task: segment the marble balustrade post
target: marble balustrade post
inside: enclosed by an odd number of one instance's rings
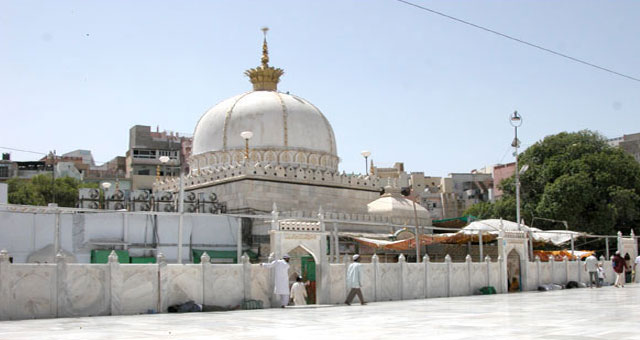
[[[372,256],[373,274],[373,283],[374,297],[374,301],[379,301],[380,294],[379,291],[380,287],[379,276],[379,258],[376,253]]]
[[[116,252],[112,251],[108,257],[109,283],[109,305],[110,315],[123,315],[121,296],[122,298],[123,278],[120,265],[118,260],[118,256]]]
[[[489,255],[487,255],[484,260],[485,260],[486,266],[486,285],[487,287],[491,286],[491,259]]]
[[[205,305],[207,300],[206,298],[206,294],[208,290],[207,287],[208,287],[207,283],[207,274],[209,273],[211,266],[210,257],[207,252],[203,252],[200,259],[201,271],[202,279],[202,305]]]
[[[446,292],[446,296],[449,297],[451,296],[452,272],[452,260],[449,254],[448,253],[445,257],[446,271],[445,282]]]
[[[56,317],[66,316],[66,312],[68,305],[68,295],[66,283],[67,273],[67,265],[65,257],[62,253],[58,253],[55,257],[56,267],[56,295],[55,299],[56,307]]]
[[[424,297],[425,299],[429,298],[429,270],[430,258],[427,253],[423,256],[424,274]]]
[[[400,300],[404,300],[404,275],[406,271],[406,259],[404,255],[400,254],[398,259],[399,271],[400,271],[399,280]]]
[[[347,271],[349,266],[351,262],[351,257],[345,254],[343,259],[344,263],[344,269],[343,267],[344,272],[343,289],[345,293],[345,300],[350,290],[347,284]]]
[[[541,267],[540,269],[541,264],[540,257],[537,255],[536,254],[535,258],[537,277],[537,286],[539,287],[541,284]]]
[[[6,249],[0,250],[0,320],[8,320],[10,316],[9,303],[11,294],[10,289],[11,268],[10,257]]]
[[[266,269],[266,268],[263,270],[268,270],[268,294],[271,307],[277,306],[279,305],[279,301],[277,297],[274,293],[275,286],[274,277],[274,270],[272,269]],[[275,253],[271,252],[268,257],[267,259],[267,263],[272,263],[275,259]]]
[[[167,312],[168,306],[168,275],[166,258],[163,253],[158,253],[157,258],[157,284],[158,282],[157,291],[158,295],[157,300],[157,312],[162,313]]]
[[[569,268],[568,257],[565,256],[563,259],[563,263],[565,275],[565,283],[568,283],[569,279],[570,279],[569,274]]]
[[[550,268],[551,274],[551,282],[549,283],[555,283],[555,258],[553,255],[549,257]]]
[[[500,283],[499,285],[499,289],[500,293],[508,293],[507,274],[506,263],[505,258],[501,255],[498,256],[499,272],[500,274],[499,279]]]
[[[578,274],[578,282],[582,282],[583,281],[582,274],[583,270],[579,270],[581,269],[582,262],[579,260],[575,260],[575,264],[577,268]]]
[[[251,264],[249,260],[249,256],[245,253],[241,258],[241,262],[243,267],[243,298],[246,300],[251,298],[251,284],[252,280],[251,271]]]
[[[467,271],[467,275],[468,291],[468,295],[473,295],[472,282],[472,260],[471,255],[468,254],[465,258],[465,262]]]

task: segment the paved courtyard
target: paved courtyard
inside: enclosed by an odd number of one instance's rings
[[[532,292],[504,295],[479,296],[371,303],[367,305],[331,306],[210,313],[168,314],[13,321],[0,321],[0,339],[268,339],[415,339],[419,338],[444,339],[614,339],[640,339],[640,285],[635,284],[622,289],[607,287],[600,289],[577,289],[547,292]]]

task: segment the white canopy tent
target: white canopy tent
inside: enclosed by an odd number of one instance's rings
[[[514,232],[516,231],[531,232],[533,236],[533,241],[538,242],[550,243],[558,246],[567,243],[573,238],[586,235],[585,233],[565,230],[543,230],[536,228],[532,228],[524,224],[520,224],[520,229],[518,229],[518,224],[515,222],[499,219],[488,219],[484,220],[479,220],[471,223],[458,232],[467,235],[472,235],[476,234],[480,231],[484,234],[488,234],[498,236],[501,230],[505,232]]]

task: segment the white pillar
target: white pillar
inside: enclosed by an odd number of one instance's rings
[[[445,257],[446,270],[445,283],[446,291],[446,295],[447,297],[451,297],[451,288],[452,264],[452,260],[449,254],[448,253]]]
[[[60,225],[61,223],[60,218],[61,218],[60,214],[61,214],[59,209],[56,209],[55,217],[54,232],[54,256],[58,254],[60,251]]]
[[[237,252],[237,263],[241,263],[242,251],[242,218],[238,218],[238,223],[237,236],[236,234],[237,240],[237,246],[236,244]]]
[[[429,296],[429,267],[430,259],[427,253],[423,256],[424,274],[424,297],[426,300]]]

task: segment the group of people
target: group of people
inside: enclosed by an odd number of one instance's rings
[[[294,305],[306,305],[307,294],[306,289],[308,282],[302,283],[302,277],[296,276],[296,281],[289,289],[289,269],[290,255],[284,254],[281,259],[273,261],[269,263],[261,263],[260,265],[266,268],[274,268],[274,293],[279,297],[280,307],[284,308],[289,305],[290,300],[293,300]],[[362,305],[366,305],[361,290],[362,285],[361,278],[362,276],[361,271],[360,256],[357,254],[352,257],[354,262],[350,264],[347,270],[347,285],[351,289],[344,303],[350,305],[353,298],[357,295]]]
[[[631,264],[631,258],[628,253],[622,258],[620,251],[616,251],[616,252],[611,259],[612,263],[612,267],[616,276],[614,287],[624,287],[625,281],[634,282],[635,278],[636,267],[640,267],[640,255],[636,257],[632,267]],[[606,277],[606,275],[602,266],[594,255],[590,255],[585,261],[585,269],[589,274],[589,285],[592,289],[595,282],[597,288],[601,287]]]

